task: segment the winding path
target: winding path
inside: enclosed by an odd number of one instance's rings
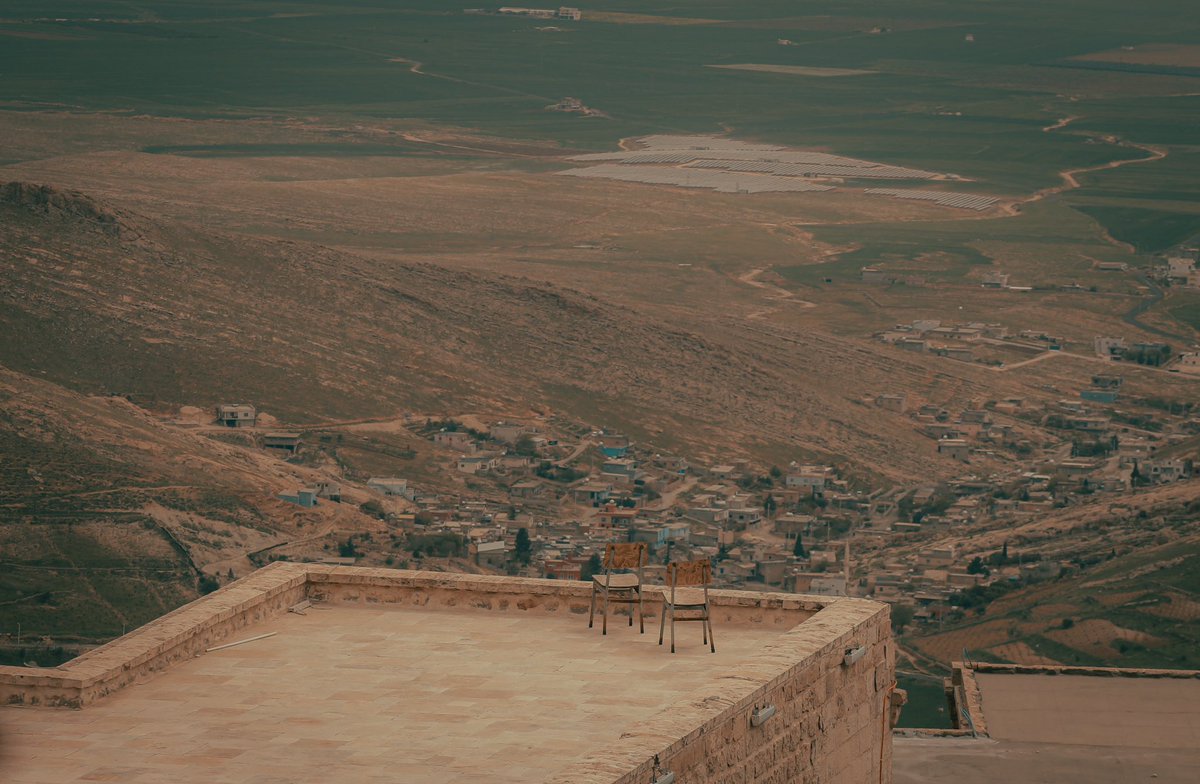
[[[805,308],[817,307],[815,303],[800,299],[793,293],[776,285],[764,282],[758,279],[766,270],[762,268],[756,268],[737,276],[738,281],[770,293],[769,299],[782,302],[787,302]],[[746,316],[747,320],[760,319],[771,313],[778,311],[781,307],[777,306],[754,311]]]
[[[1147,287],[1149,295],[1128,311],[1123,317],[1124,321],[1142,330],[1159,336],[1181,341],[1186,345],[1191,343],[1193,339],[1180,334],[1161,329],[1145,323],[1140,320],[1141,316],[1161,301],[1164,296],[1163,290],[1143,273],[1139,272],[1134,275],[1140,283]]]
[[[1169,154],[1166,150],[1149,145],[1126,141],[1111,135],[1088,133],[1090,138],[1108,143],[1116,146],[1133,148],[1149,153],[1146,157],[1114,160],[1100,165],[1063,170],[1057,173],[1063,182],[1058,185],[1041,189],[1027,197],[1009,203],[1006,208],[1010,215],[1018,213],[1020,205],[1036,202],[1050,196],[1081,188],[1077,175],[1113,169],[1128,165],[1150,163],[1163,159]],[[1068,117],[1041,129],[1049,133],[1063,128],[1080,117]],[[1106,239],[1112,242],[1132,250],[1129,246],[1114,239],[1105,232]]]

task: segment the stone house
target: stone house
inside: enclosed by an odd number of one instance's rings
[[[472,437],[469,433],[461,431],[448,431],[444,430],[438,432],[433,435],[433,441],[436,445],[456,450],[467,453],[473,453],[476,449],[476,445]]]
[[[938,441],[938,453],[956,460],[965,461],[969,460],[970,454],[970,445],[964,439],[949,438]]]

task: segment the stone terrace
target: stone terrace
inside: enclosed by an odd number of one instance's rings
[[[586,625],[587,584],[579,583],[287,564],[269,567],[55,670],[0,668],[0,699],[26,707],[0,708],[0,778],[7,782],[125,781],[134,782],[467,781],[640,782],[650,778],[656,761],[691,781],[792,781],[806,773],[822,781],[890,780],[890,736],[882,723],[894,667],[885,608],[868,601],[714,591],[715,656],[701,644],[698,624],[679,626],[677,655],[657,645],[657,617],[648,617],[644,636],[618,618],[604,637]],[[776,704],[778,715],[759,729],[748,726],[754,706]],[[205,654],[207,647],[271,632],[270,637]],[[306,597],[318,602],[300,615],[285,610]],[[864,655],[849,666],[841,662],[846,651],[861,648]],[[87,706],[81,711],[48,710],[31,705]]]
[[[291,614],[246,630],[253,635],[277,631],[276,636],[208,654],[179,665],[168,676],[122,691],[83,711],[11,710],[0,716],[10,745],[7,781],[14,783],[112,780],[126,782],[218,782],[281,781],[494,782],[539,781],[603,743],[616,741],[626,725],[650,717],[708,679],[745,661],[779,634],[770,630],[718,628],[718,654],[709,654],[696,623],[679,627],[677,655],[657,645],[657,626],[642,636],[620,621],[603,637],[579,618],[519,617],[455,610],[313,608],[303,616]]]

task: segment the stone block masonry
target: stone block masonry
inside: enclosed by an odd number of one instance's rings
[[[748,665],[719,679],[716,688],[707,688],[645,722],[629,727],[619,740],[551,779],[549,784],[640,784],[671,772],[679,782],[759,782],[766,784],[789,782],[891,782],[891,731],[886,718],[889,697],[895,682],[895,654],[887,608],[873,602],[845,599],[835,600],[807,622],[785,634]],[[775,705],[776,714],[759,727],[751,727],[750,716],[757,707]],[[846,652],[862,646],[867,652],[852,664],[845,664]]]

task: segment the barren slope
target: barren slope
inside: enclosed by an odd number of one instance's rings
[[[223,400],[248,399],[292,422],[384,415],[403,410],[434,411],[542,401],[585,420],[655,433],[699,450],[855,457],[862,468],[897,478],[946,473],[953,469],[900,417],[864,417],[854,400],[865,392],[938,383],[930,358],[906,357],[862,341],[788,330],[715,314],[703,333],[662,321],[653,311],[637,310],[544,282],[362,257],[310,244],[246,239],[111,210],[84,196],[9,185],[2,215],[5,277],[0,315],[9,339],[0,348],[0,361],[17,370],[40,374],[81,391],[138,395],[139,402],[207,406]],[[951,395],[983,394],[989,373],[972,368],[946,392]]]

